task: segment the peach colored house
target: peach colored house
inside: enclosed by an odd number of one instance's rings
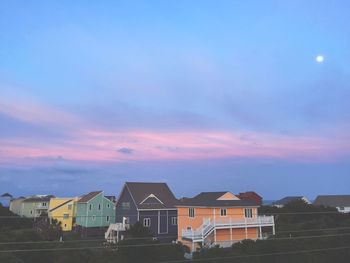
[[[184,198],[178,206],[178,240],[191,248],[192,252],[201,247],[210,247],[216,245],[226,247],[230,246],[234,243],[246,239],[251,239],[253,240],[262,239],[262,227],[272,227],[273,235],[275,231],[274,219],[273,216],[258,216],[258,206],[254,203],[250,201],[240,199],[230,192],[203,192],[192,198]]]

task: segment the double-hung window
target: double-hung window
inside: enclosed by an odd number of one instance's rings
[[[227,210],[225,209],[220,209],[220,215],[222,216],[226,216],[227,214]]]
[[[146,227],[150,227],[151,223],[151,219],[149,218],[144,218],[143,221],[143,226]]]
[[[190,218],[194,218],[195,216],[195,209],[193,208],[189,208],[189,209],[188,213],[190,214],[188,214]]]
[[[177,220],[178,222],[177,217],[172,217],[171,220],[171,224],[173,225],[177,225]]]
[[[245,218],[252,218],[253,216],[253,211],[250,207],[249,209],[245,209]]]

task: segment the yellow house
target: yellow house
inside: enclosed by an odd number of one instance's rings
[[[74,198],[51,198],[50,200],[49,211],[49,216],[50,220],[55,219],[61,222],[61,226],[63,231],[70,231],[72,230],[75,223],[76,217],[76,206],[78,198],[76,197]]]

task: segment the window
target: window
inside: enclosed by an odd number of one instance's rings
[[[72,205],[70,203],[68,206],[68,210],[71,210],[72,209]]]
[[[106,218],[107,223],[108,221],[109,223],[110,218],[108,215]]]
[[[64,214],[63,217],[63,219],[68,219],[69,218],[69,214]]]
[[[107,204],[107,208],[110,208],[110,204]]]
[[[146,227],[150,227],[151,223],[151,219],[149,218],[144,218],[143,221],[143,226]]]
[[[253,213],[252,209],[245,209],[245,218],[252,218],[253,217]]]
[[[130,208],[130,202],[123,202],[122,205],[122,209],[125,210],[129,210]]]
[[[171,220],[171,224],[173,225],[177,225],[177,217],[172,217]]]
[[[68,225],[64,224],[64,228],[68,227],[66,226]]]
[[[48,203],[44,202],[43,201],[42,206],[46,207],[44,206],[47,206],[47,204]]]
[[[92,204],[89,204],[89,209],[91,212],[92,208]]]
[[[220,212],[221,217],[222,216],[226,216],[227,214],[227,210],[225,209],[221,209]]]
[[[31,209],[30,214],[33,214],[33,211]]]
[[[95,221],[96,220],[96,216],[94,214],[92,217],[92,221]]]
[[[187,230],[190,231],[192,230],[192,227],[187,227]]]
[[[194,218],[195,216],[195,209],[193,208],[189,208],[189,217]]]
[[[98,210],[101,210],[101,204],[98,205]]]

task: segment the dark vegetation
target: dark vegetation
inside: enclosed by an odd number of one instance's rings
[[[350,247],[350,215],[337,213],[335,209],[311,206],[301,202],[294,202],[281,209],[270,207],[260,207],[260,214],[275,214],[277,235],[266,240],[256,242],[247,240],[236,244],[227,249],[217,248],[208,249],[194,254],[195,262],[202,262],[273,263],[288,262],[315,263],[341,263],[350,262],[350,249],[323,251],[317,251],[305,253],[293,253],[302,250],[306,251],[327,248]],[[123,241],[118,244],[118,249],[113,245],[106,245],[100,240],[89,242],[81,241],[79,236],[73,233],[65,234],[64,238],[65,242],[8,245],[0,244],[0,251],[18,249],[38,249],[53,248],[57,249],[76,248],[83,248],[79,250],[59,251],[61,250],[48,251],[0,253],[0,262],[13,263],[110,263],[140,263],[144,262],[148,263],[175,260],[183,260],[184,247],[179,244],[170,245],[153,239],[150,233],[140,224],[136,224],[128,230]],[[0,220],[0,243],[8,242],[41,241],[57,240],[61,233],[58,226],[40,231],[32,230],[33,222],[24,218],[12,220]],[[0,206],[0,215],[14,216],[7,209]],[[287,255],[265,255],[275,253],[291,253]],[[86,247],[95,247],[87,250]]]

